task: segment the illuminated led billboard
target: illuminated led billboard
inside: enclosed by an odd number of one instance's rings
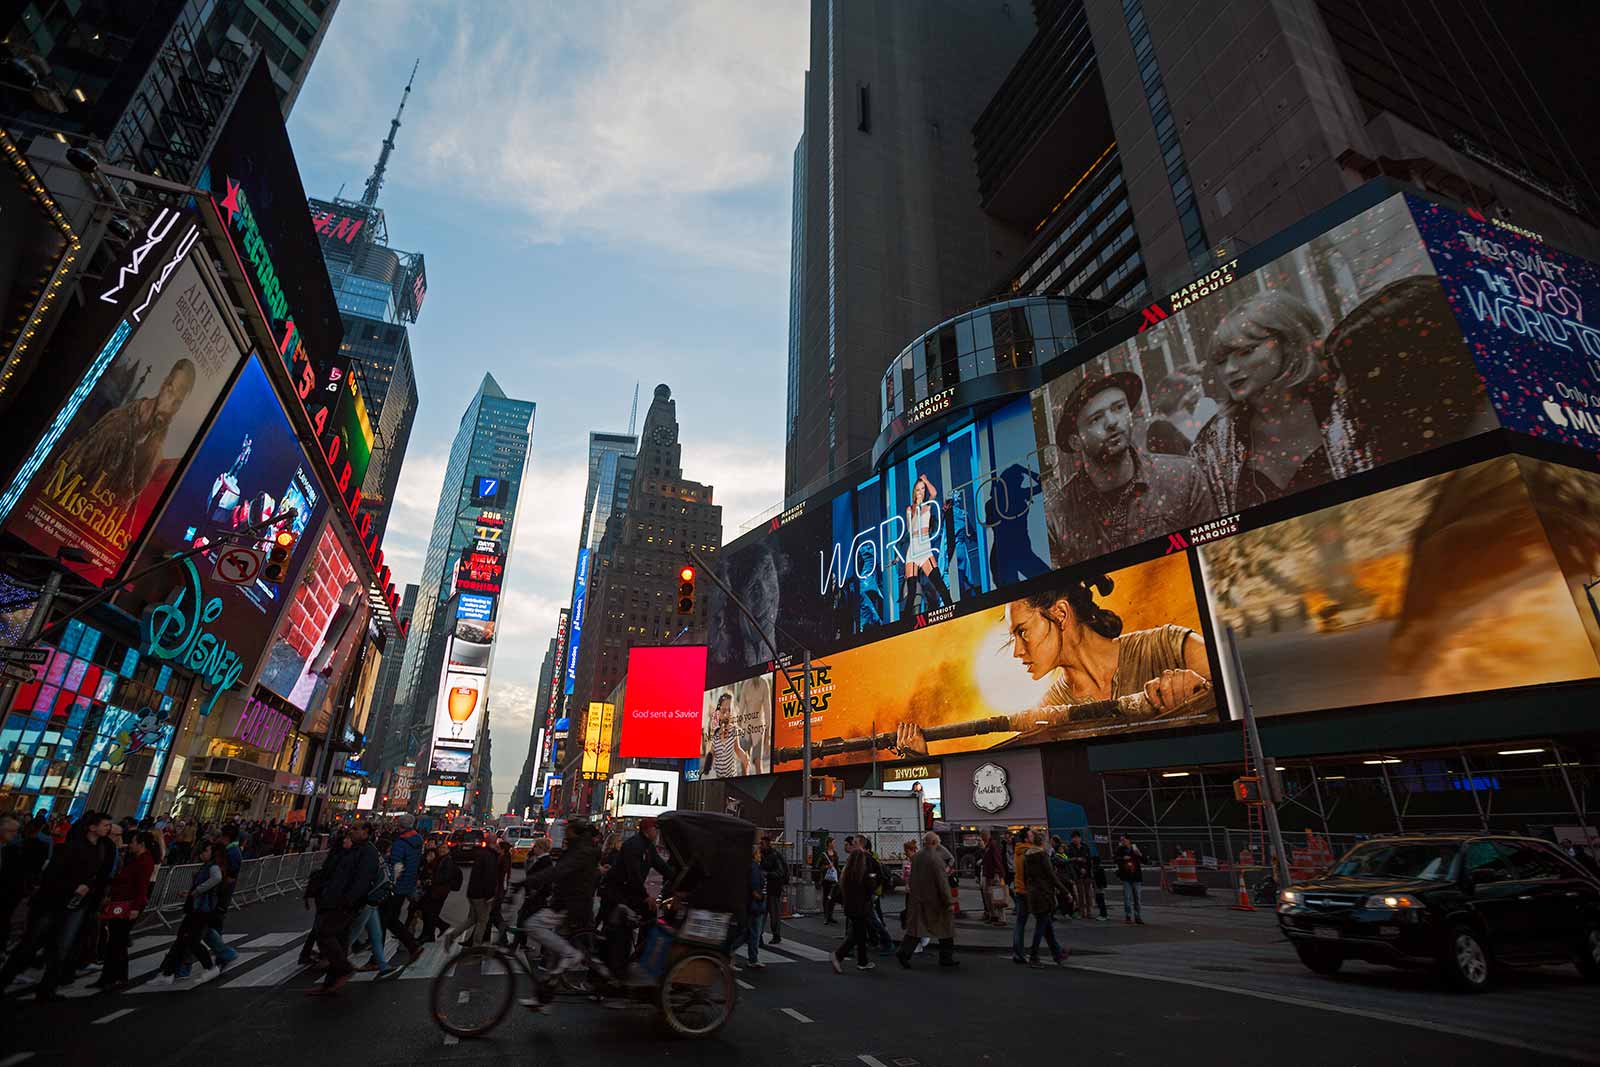
[[[619,753],[620,757],[697,758],[701,755],[701,726],[707,649],[702,646],[640,646],[630,647]]]

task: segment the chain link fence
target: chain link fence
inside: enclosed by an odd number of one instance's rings
[[[243,862],[231,899],[231,907],[243,907],[304,888],[312,872],[321,866],[329,853],[323,850],[250,859]],[[182,919],[185,895],[201,865],[197,864],[163,865],[158,868],[147,906],[141,916],[137,928],[146,929],[159,925],[168,929],[175,928]]]

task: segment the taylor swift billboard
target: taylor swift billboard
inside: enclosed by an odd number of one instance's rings
[[[1223,287],[1138,335],[1033,390],[1035,430],[1040,451],[1052,563],[1066,566],[1231,515],[1495,428],[1494,414],[1403,196],[1395,195],[1252,273],[1218,278]]]
[[[1213,658],[1206,640],[1189,555],[1179,552],[1111,573],[1064,574],[1036,594],[835,654],[813,663],[810,712],[815,764],[821,766],[927,756],[1213,722],[1216,717]],[[801,694],[779,674],[772,771],[801,767],[803,723]]]

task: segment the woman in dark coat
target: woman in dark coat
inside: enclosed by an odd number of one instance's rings
[[[1049,855],[1043,847],[1044,834],[1038,830],[1032,830],[1023,857],[1023,873],[1026,890],[1026,904],[1035,921],[1035,929],[1028,963],[1035,967],[1040,967],[1039,948],[1042,938],[1049,944],[1054,962],[1059,966],[1064,962],[1070,950],[1063,950],[1058,943],[1053,928],[1053,914],[1060,900],[1068,895],[1069,891],[1056,874]]]
[[[832,954],[831,963],[835,973],[842,973],[842,963],[853,948],[857,956],[857,969],[861,971],[871,970],[875,965],[868,960],[867,949],[873,933],[870,919],[877,881],[877,876],[863,846],[847,839],[848,858],[838,884],[839,894],[846,920],[846,939]]]
[[[923,845],[912,860],[907,895],[905,935],[896,954],[901,966],[909,968],[912,953],[920,939],[925,936],[939,942],[939,965],[949,967],[957,966],[959,962],[954,959],[954,934],[949,877],[942,855],[938,833],[930,831],[923,837]]]

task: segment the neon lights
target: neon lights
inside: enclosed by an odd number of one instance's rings
[[[125,318],[118,326],[94,360],[51,424],[49,429],[0,499],[0,523],[8,516],[33,478],[111,362],[132,333],[132,327]]]
[[[202,624],[215,621],[223,611],[222,599],[215,597],[204,601],[199,574],[192,559],[183,559],[182,566],[188,581],[175,588],[166,601],[146,607],[140,625],[142,652],[156,659],[175,662],[195,672],[202,686],[211,693],[200,709],[200,715],[207,716],[221,694],[237,684],[245,666],[239,655],[222,639],[202,628]]]

